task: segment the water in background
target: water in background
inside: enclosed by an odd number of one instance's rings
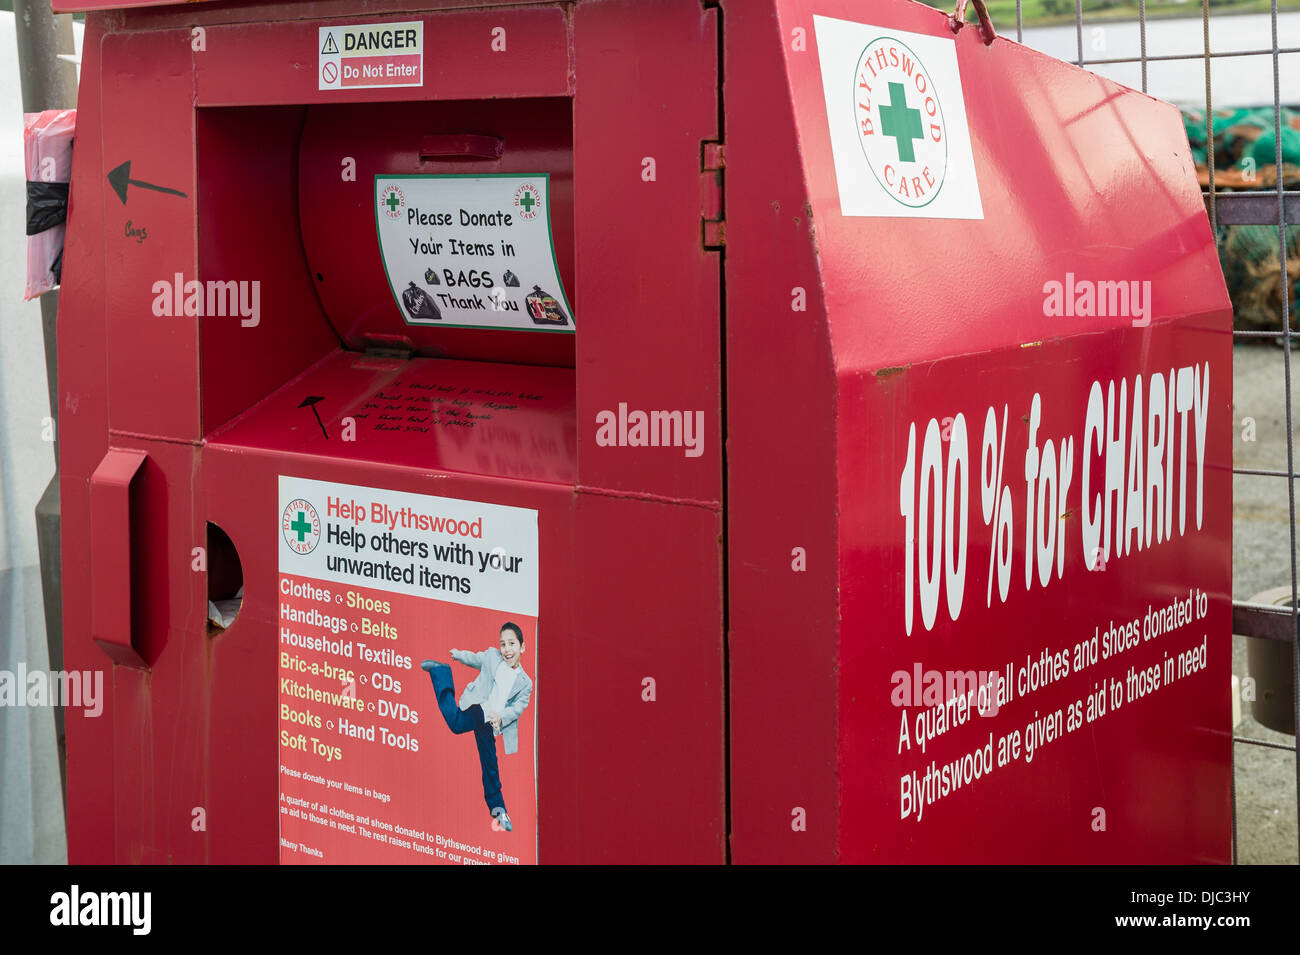
[[[1148,62],[1148,92],[1155,97],[1180,105],[1205,107],[1204,37],[1202,19],[1196,18],[1147,20],[1147,55],[1195,55],[1197,60]],[[1226,107],[1268,105],[1273,102],[1274,83],[1272,58],[1271,54],[1220,58],[1211,60],[1213,106]],[[1214,53],[1253,50],[1272,50],[1271,15],[1223,15],[1210,11],[1210,50]],[[1140,49],[1140,35],[1137,21],[1088,24],[1086,16],[1081,36],[1084,60],[1138,57]],[[1078,59],[1079,37],[1075,24],[1024,29],[1024,44],[1072,63]],[[1300,54],[1284,54],[1279,57],[1279,76],[1282,104],[1300,106]],[[1141,66],[1136,63],[1095,65],[1087,68],[1135,89],[1141,89]],[[1278,14],[1278,48],[1300,48],[1300,13]],[[1015,39],[1015,21],[994,23],[1001,35]]]

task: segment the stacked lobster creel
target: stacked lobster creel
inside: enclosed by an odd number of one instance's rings
[[[1284,189],[1300,187],[1300,113],[1283,107],[1280,127],[1276,128],[1273,106],[1214,111],[1213,120],[1214,183],[1216,191],[1276,191],[1280,174]],[[1220,258],[1234,310],[1234,327],[1240,330],[1281,330],[1283,271],[1278,230],[1274,225],[1220,225],[1217,236]],[[1184,109],[1183,118],[1202,187],[1209,188],[1209,149],[1205,113]],[[1289,286],[1287,305],[1292,329],[1296,329],[1300,308],[1296,302],[1300,284],[1300,227],[1290,226],[1286,229],[1286,281]],[[1278,133],[1281,137],[1282,161],[1280,173],[1277,164]]]

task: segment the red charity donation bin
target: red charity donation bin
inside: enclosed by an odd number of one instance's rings
[[[59,331],[66,666],[108,670],[103,713],[68,711],[68,846],[72,862],[484,863],[845,861],[1226,861],[1229,855],[1230,311],[1182,127],[1175,109],[912,2],[829,0],[488,2],[132,3],[56,0],[55,10],[88,9]]]

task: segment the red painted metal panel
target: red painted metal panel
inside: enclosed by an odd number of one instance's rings
[[[51,7],[55,13],[62,13],[100,11],[156,6],[175,5],[183,0],[81,0],[71,3],[64,3],[52,0]],[[186,2],[205,2],[205,0],[186,0]]]
[[[103,114],[102,141],[104,168],[98,175],[105,215],[103,296],[109,316],[106,358],[110,380],[108,398],[110,425],[118,431],[188,440],[200,437],[200,395],[194,386],[199,370],[199,319],[185,312],[186,284],[197,280],[193,78],[188,33],[175,31],[106,35],[102,45]],[[124,202],[109,186],[104,176],[129,162]],[[179,196],[136,184],[142,182],[181,192]],[[145,241],[139,241],[139,229],[147,231]]]
[[[768,4],[742,4],[725,7],[727,108],[727,532],[729,601],[731,857],[735,863],[831,861],[838,853],[837,723],[839,598],[834,564],[837,545],[834,406],[834,366],[818,275],[818,260],[786,79],[780,70],[756,68],[754,64],[778,62],[785,40]],[[795,286],[807,294],[807,313],[789,310]],[[807,572],[792,572],[798,549],[805,556]],[[798,809],[808,820],[803,832],[793,826]],[[815,703],[791,706],[793,687],[799,699]]]
[[[193,72],[198,106],[379,102],[571,96],[568,27],[563,7],[547,5],[507,9],[389,14],[375,11],[359,17],[354,9],[314,14],[327,19],[211,26],[205,39],[206,51],[195,55]],[[424,21],[424,86],[320,91],[318,87],[319,27],[342,24],[395,22],[416,19]],[[505,30],[506,53],[493,52],[494,29]]]
[[[572,719],[549,730],[566,755],[543,783],[543,793],[551,793],[548,820],[559,844],[556,862],[721,864],[726,858],[725,749],[722,645],[721,518],[718,509],[626,499],[613,494],[579,493],[574,513],[573,628],[584,672],[565,684],[572,693]]]
[[[748,55],[781,57],[787,76],[756,97],[775,104],[760,121],[728,100],[728,383],[733,857],[738,860],[949,861],[1227,861],[1229,846],[1228,610],[1230,583],[1230,312],[1180,122],[1168,106],[1000,39],[989,48],[969,29],[954,41],[983,208],[982,219],[843,216],[827,111],[813,14],[951,39],[943,14],[917,5],[891,4],[870,10],[839,0],[778,0],[776,24],[741,4],[725,4],[729,90],[759,82]],[[1168,395],[1152,382],[1184,367],[1189,386],[1209,377],[1204,445],[1194,432],[1188,488],[1204,497],[1204,521],[1097,573],[1088,571],[1082,532],[1105,475],[1102,461],[1084,448],[1092,382],[1129,389]],[[1091,665],[1083,656],[1069,679],[1007,701],[998,712],[936,739],[922,754],[910,730],[928,705],[892,697],[914,673],[959,674],[1013,665],[1012,684],[1042,650],[1070,653],[1111,623],[1138,619],[1189,591],[1201,593],[1203,615],[1176,636]],[[1010,734],[1042,728],[1039,718],[1085,704],[1095,681],[1128,681],[1128,670],[1174,661],[1206,640],[1206,666],[1046,742],[1031,764],[1022,755],[957,790],[923,778]],[[904,471],[913,424],[918,458],[931,419],[946,461],[959,412],[969,428],[969,536],[908,529],[901,508],[926,509]],[[771,704],[763,673],[789,644],[789,608],[809,606],[814,616],[833,592],[838,607],[829,632],[813,625],[803,677],[811,681],[812,717],[833,731],[834,763],[805,752],[808,734]],[[987,409],[1007,407],[1010,426],[992,446],[1005,458],[1015,521],[1011,592],[986,598],[993,527],[981,513],[981,447]],[[1060,524],[1060,570],[1025,543],[1026,469],[1073,436],[1071,486],[1041,522],[1042,534]],[[1050,284],[1076,278],[1150,282],[1146,315],[1064,316],[1046,304]],[[954,613],[940,596],[933,621],[906,613],[941,538],[965,555],[965,570],[942,588],[965,596]],[[772,355],[782,356],[788,393],[812,393],[833,380],[834,394],[806,405],[767,403],[762,379],[778,372]],[[795,783],[756,772],[760,739],[780,760],[823,761]],[[763,454],[800,462],[804,484],[756,468]],[[754,529],[775,498],[784,506],[780,540]],[[760,340],[747,327],[763,305],[798,318],[773,319]],[[1136,455],[1168,464],[1174,455],[1150,434]],[[810,539],[805,572],[791,562],[791,547]],[[1033,455],[1029,455],[1033,395],[1041,402]],[[1160,431],[1175,415],[1163,409],[1142,425]],[[808,318],[790,304],[805,289]],[[779,107],[787,83],[793,115]],[[1026,585],[1025,561],[1040,564]]]
[[[88,22],[84,38],[83,73],[79,93],[79,129],[71,179],[69,216],[58,320],[61,541],[63,596],[64,666],[70,670],[90,671],[104,668],[105,654],[92,640],[91,604],[85,586],[95,572],[84,530],[91,523],[89,480],[108,448],[105,304],[102,292],[104,251],[104,187],[100,132],[100,38],[103,22]],[[104,781],[112,776],[112,716],[91,717],[80,707],[65,708],[67,739],[67,823],[71,859],[105,864],[114,858],[113,799]],[[105,677],[104,714],[113,712],[112,680]]]
[[[574,12],[575,75],[574,166],[578,296],[582,313],[591,316],[577,336],[580,484],[710,503],[721,500],[720,267],[718,254],[703,249],[700,200],[702,142],[717,138],[717,14],[692,2],[622,0],[579,5]],[[705,428],[701,455],[689,458],[654,447],[604,446],[597,443],[597,414],[618,414],[621,402],[630,411],[673,410],[702,414]]]
[[[895,375],[854,375],[841,378],[840,407],[862,409],[862,416],[839,418],[842,613],[840,686],[842,858],[847,861],[882,859],[937,862],[1224,863],[1230,858],[1230,652],[1231,508],[1231,347],[1223,312],[1151,325],[914,365]],[[981,449],[985,408],[1008,409],[1004,482],[1012,486],[1016,556],[1008,599],[985,605],[992,535],[980,519],[980,464],[972,463],[972,508],[966,589],[958,620],[950,620],[943,598],[932,630],[915,620],[910,638],[904,633],[903,526],[896,504],[911,422],[917,423],[918,456],[925,421],[963,414],[971,425],[972,462]],[[1188,420],[1187,501],[1180,494],[1179,453],[1171,445],[1173,498],[1172,536],[1118,556],[1090,572],[1083,561],[1082,525],[1105,480],[1105,456],[1130,450],[1086,449],[1084,408],[1091,383],[1126,380],[1130,415],[1138,373],[1146,395],[1151,376],[1195,364],[1208,368],[1210,389],[1203,489],[1197,486],[1195,421]],[[898,671],[990,671],[1038,660],[1044,647],[1054,654],[1108,631],[1186,597],[1191,588],[1206,593],[1206,615],[1180,630],[1154,637],[1030,693],[1021,693],[994,713],[938,737],[924,751],[899,745],[903,712],[913,725],[922,708],[889,706]],[[1042,747],[1031,761],[1015,760],[905,819],[900,819],[901,777],[960,760],[972,746],[1019,730],[1080,700],[1106,681],[1128,682],[1128,671],[1171,662],[1206,639],[1206,669],[1174,680],[1148,696],[1132,699]],[[1026,585],[1022,567],[1028,416],[1036,393],[1042,398],[1036,448],[1074,436],[1074,480],[1056,509],[1066,541],[1063,573]],[[1204,520],[1198,527],[1196,497],[1203,491]],[[1105,831],[1096,830],[1097,809],[1104,811]],[[1091,495],[1083,494],[1083,472],[1090,474]]]
[[[539,829],[543,862],[719,860],[724,858],[720,517],[716,509],[634,500],[597,493],[572,494],[574,442],[571,435],[519,475],[502,470],[503,457],[457,446],[436,426],[432,435],[376,433],[363,422],[354,442],[339,442],[340,421],[370,398],[436,382],[462,390],[462,380],[491,388],[511,385],[543,396],[542,406],[504,414],[483,441],[508,449],[515,460],[521,447],[544,446],[559,429],[572,428],[571,371],[421,359],[405,361],[339,353],[235,423],[211,436],[205,454],[208,516],[228,532],[241,555],[246,582],[245,601],[235,625],[213,642],[213,725],[224,729],[210,741],[213,762],[239,764],[231,779],[213,779],[213,805],[241,820],[242,830],[213,838],[213,851],[225,860],[261,858],[275,833],[274,688],[223,692],[218,684],[244,684],[248,673],[273,668],[277,603],[274,537],[264,532],[278,517],[269,507],[278,473],[427,493],[429,470],[438,473],[437,494],[539,509],[542,552],[540,639],[546,640],[546,678],[550,686],[538,749]],[[676,835],[666,842],[658,829],[621,826],[631,808],[641,804]],[[329,440],[297,399],[305,392],[338,396],[320,404]],[[269,772],[252,771],[249,746],[266,750]],[[679,573],[703,583],[699,588],[673,588],[670,582]],[[644,700],[644,678],[652,677],[662,698]],[[596,780],[620,780],[618,799]],[[706,540],[708,547],[681,550],[681,540]],[[235,744],[225,733],[254,742]],[[672,778],[671,793],[658,783]]]
[[[422,359],[412,361],[336,351],[263,402],[253,412],[208,436],[210,441],[270,450],[306,458],[327,458],[539,482],[572,485],[576,471],[576,438],[573,420],[573,372],[567,369]],[[311,407],[301,405],[309,395],[322,398]]]
[[[124,10],[127,17],[139,17],[145,22],[166,26],[191,23],[198,19],[193,4],[204,3],[200,17],[206,21],[239,22],[355,16],[357,0],[281,0],[272,4],[261,0],[71,0],[52,0],[52,9],[57,13]],[[556,0],[440,0],[439,6],[446,8],[520,6],[546,4],[554,7]],[[370,13],[378,17],[397,12],[428,10],[430,0],[385,0],[367,3]],[[135,20],[126,20],[128,28],[135,28]]]
[[[952,39],[945,14],[920,4],[891,4],[873,18],[850,0],[782,0],[778,5],[783,32],[806,26],[810,47],[802,54],[783,46],[820,250],[837,365],[869,370],[1125,325],[1126,319],[1094,319],[1086,328],[1068,327],[1043,311],[1043,279],[1074,271],[1081,277],[1140,277],[1156,283],[1161,314],[1168,317],[1199,313],[1222,282],[1179,113],[1173,107],[1005,39],[985,47],[975,29],[962,30],[955,43],[984,213],[984,220],[880,219],[841,216],[812,15],[873,23],[884,18],[890,28]],[[861,252],[880,246],[881,230],[887,228],[890,249],[907,250],[901,262],[889,264]],[[963,281],[938,281],[939,269],[951,263]],[[935,317],[932,321],[917,320],[917,296]]]

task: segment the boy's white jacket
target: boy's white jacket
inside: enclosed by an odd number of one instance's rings
[[[480,653],[452,650],[452,658],[461,663],[480,670],[480,675],[464,689],[459,701],[459,708],[463,711],[475,704],[485,707],[492,694],[495,682],[495,671],[505,661],[497,648],[488,648]],[[515,754],[518,748],[517,720],[529,703],[533,683],[521,665],[512,671],[515,675],[502,716],[501,727],[494,735],[504,736],[504,750],[506,754]]]

